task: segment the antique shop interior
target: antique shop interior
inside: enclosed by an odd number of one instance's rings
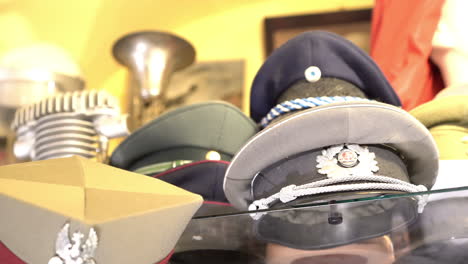
[[[344,264],[468,264],[468,74],[467,0],[178,0],[80,0],[0,0],[0,24],[4,35],[0,40],[0,264]]]

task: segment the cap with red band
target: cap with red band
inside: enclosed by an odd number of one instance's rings
[[[231,159],[244,143],[258,131],[257,125],[249,118],[233,105],[220,102],[206,102],[182,107],[166,113],[160,116],[136,131],[123,141],[113,154],[110,160],[111,165],[150,176],[165,181],[188,191],[201,195],[205,199],[202,207],[196,212],[196,216],[230,213],[237,211],[228,203],[223,190],[223,181],[225,172]],[[190,222],[185,232],[190,233],[195,227],[204,240],[194,242],[191,236],[182,236],[174,250],[175,252],[170,261],[174,263],[233,263],[241,259],[235,256],[242,256],[252,259],[247,252],[243,252],[238,248],[243,242],[246,234],[245,230],[230,218],[216,222],[212,225],[199,225],[197,221]],[[220,243],[220,237],[231,238]]]
[[[251,252],[251,248],[245,248],[246,240],[253,244],[254,239],[249,229],[239,223],[237,217],[220,217],[213,221],[194,220],[189,223],[185,231],[186,236],[183,234],[176,245],[175,252],[169,261],[173,264],[200,263],[263,263],[263,258],[256,255],[256,252]],[[224,173],[230,162],[220,161],[200,161],[172,169],[154,176],[153,177],[163,180],[182,188],[200,195],[204,198],[203,206],[194,214],[198,217],[240,212],[229,204],[224,194],[223,186]],[[194,240],[193,234],[197,234],[198,238]]]

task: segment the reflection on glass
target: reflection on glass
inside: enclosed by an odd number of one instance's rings
[[[468,187],[433,191],[424,194],[428,201],[422,213],[418,213],[418,197],[424,193],[384,196],[343,201],[336,201],[331,204],[302,205],[280,209],[260,211],[256,214],[245,212],[222,215],[207,215],[192,220],[179,241],[171,263],[239,263],[300,264],[306,263],[319,264],[350,264],[395,263],[399,264],[422,263],[465,263],[468,258]]]

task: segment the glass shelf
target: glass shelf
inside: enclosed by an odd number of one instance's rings
[[[301,264],[306,263],[328,264],[417,263],[431,264],[436,263],[468,263],[468,187],[462,187],[407,194],[391,194],[369,197],[368,195],[351,199],[334,200],[330,202],[305,202],[284,208],[247,212],[237,212],[232,209],[210,213],[209,210],[191,220],[176,247],[170,263],[268,263],[272,264],[287,263]]]

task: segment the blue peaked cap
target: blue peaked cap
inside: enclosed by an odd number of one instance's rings
[[[292,39],[276,50],[269,56],[256,75],[251,89],[250,106],[251,117],[258,122],[277,104],[276,100],[285,90],[300,80],[306,80],[304,73],[309,66],[317,66],[321,72],[321,77],[328,77],[340,79],[353,84],[361,89],[369,98],[397,106],[401,106],[401,102],[390,84],[374,61],[362,50],[351,42],[336,34],[322,31],[312,31],[303,33]]]

